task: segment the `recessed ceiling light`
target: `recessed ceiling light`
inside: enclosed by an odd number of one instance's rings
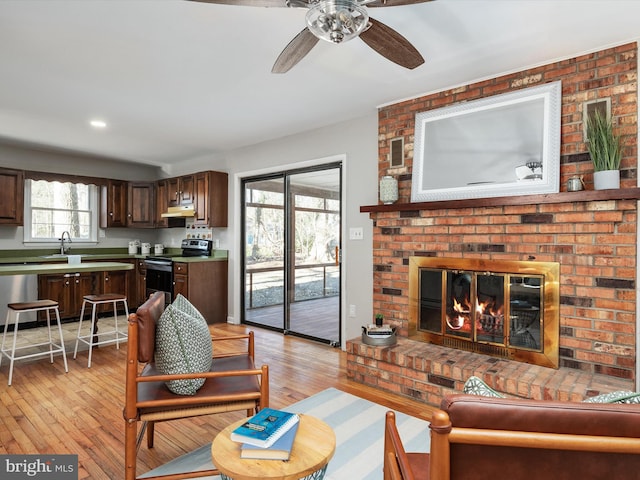
[[[101,129],[102,128],[106,128],[107,125],[106,122],[105,122],[101,120],[91,120],[90,123],[91,126],[95,128]]]

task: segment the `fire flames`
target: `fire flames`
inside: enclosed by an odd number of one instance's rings
[[[476,298],[475,313],[479,321],[476,324],[476,330],[480,332],[489,333],[498,333],[502,332],[504,317],[502,310],[502,305],[496,307],[495,302],[488,300],[480,302]],[[471,331],[471,323],[470,319],[471,303],[467,297],[463,302],[459,302],[454,296],[453,301],[453,315],[446,315],[446,322],[449,328],[453,330],[458,330],[467,332]]]

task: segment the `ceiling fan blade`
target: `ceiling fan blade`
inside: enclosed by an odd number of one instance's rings
[[[429,2],[434,0],[374,0],[369,3],[364,4],[368,7],[382,7],[401,6]]]
[[[267,7],[289,7],[287,0],[187,0],[196,2],[217,4],[236,5],[244,6]]]
[[[276,60],[272,68],[272,73],[285,73],[298,63],[303,58],[304,58],[317,43],[319,39],[313,35],[309,29],[305,28],[291,40],[291,42],[285,47]]]
[[[370,17],[369,21],[372,25],[358,36],[368,45],[368,46],[389,60],[401,66],[409,69],[413,69],[424,63],[424,59],[418,51],[407,39],[391,28],[384,24]]]

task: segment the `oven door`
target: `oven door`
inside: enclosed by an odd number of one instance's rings
[[[165,304],[167,305],[171,303],[173,298],[173,282],[172,263],[164,260],[159,260],[145,259],[146,271],[146,298],[158,291],[164,292],[165,298]]]

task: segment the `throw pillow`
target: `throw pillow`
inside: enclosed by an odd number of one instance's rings
[[[157,369],[164,374],[201,373],[209,371],[212,363],[212,349],[210,332],[204,319],[191,316],[172,305],[168,305],[158,321],[156,328],[156,338],[155,361]],[[194,395],[204,383],[206,379],[173,380],[166,382],[167,387],[175,394],[186,395]]]
[[[585,403],[617,403],[636,404],[640,404],[640,393],[636,392],[628,391],[617,391],[613,392],[602,394],[596,396],[590,397],[584,400]]]
[[[501,394],[494,390],[490,387],[483,381],[477,377],[471,376],[465,383],[463,387],[463,392],[467,394],[477,395],[489,397],[502,398],[507,398]]]
[[[185,297],[181,294],[178,294],[172,303],[173,306],[179,310],[193,317],[201,319],[206,322],[203,316],[195,306]]]

